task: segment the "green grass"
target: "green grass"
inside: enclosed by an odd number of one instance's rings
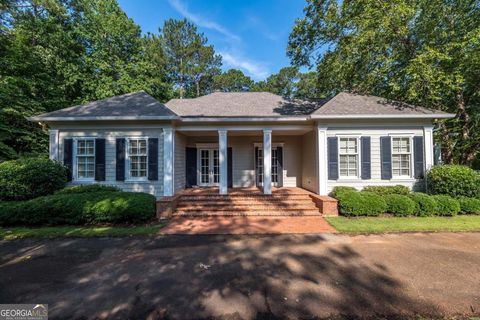
[[[119,227],[115,226],[97,227],[84,227],[72,226],[52,227],[30,228],[22,227],[0,228],[0,239],[9,240],[20,238],[33,237],[115,237],[138,236],[149,236],[158,234],[160,229],[166,225],[164,224],[160,224],[158,225],[139,226],[129,227]]]
[[[336,229],[342,233],[354,234],[367,233],[409,232],[450,232],[473,231],[480,231],[480,216],[469,216],[462,215],[453,217],[364,217],[358,218],[336,217],[326,217],[326,220]]]

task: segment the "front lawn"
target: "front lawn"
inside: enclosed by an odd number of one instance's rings
[[[104,227],[86,227],[70,226],[52,227],[30,228],[22,227],[0,228],[0,239],[9,240],[28,237],[114,237],[137,236],[150,236],[158,234],[160,229],[166,225],[164,224],[160,224],[158,225],[139,226],[129,227],[106,226]]]
[[[451,217],[362,217],[358,218],[336,217],[326,217],[326,220],[336,229],[342,233],[356,234],[363,233],[376,233],[399,232],[442,232],[480,231],[480,216],[471,216],[462,215]]]

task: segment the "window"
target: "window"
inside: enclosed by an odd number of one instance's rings
[[[408,137],[392,137],[392,176],[406,176],[411,177],[411,139]]]
[[[127,155],[128,163],[128,168],[129,178],[133,180],[140,179],[138,180],[147,179],[147,139],[143,138],[136,139],[128,139]]]
[[[358,177],[358,138],[339,138],[339,153],[340,173],[340,177]]]
[[[77,139],[76,142],[76,178],[79,180],[93,180],[95,175],[95,139]]]

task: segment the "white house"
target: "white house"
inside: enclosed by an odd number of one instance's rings
[[[217,186],[219,194],[227,194],[230,187],[260,187],[264,194],[272,194],[272,187],[299,187],[320,195],[327,195],[333,187],[341,185],[359,188],[368,185],[389,185],[402,184],[414,189],[421,184],[424,174],[433,164],[433,120],[441,118],[449,118],[455,115],[370,96],[341,93],[329,100],[287,100],[274,94],[262,92],[222,93],[218,92],[192,99],[173,99],[164,105],[142,91],[101,100],[32,117],[32,121],[48,124],[50,136],[50,157],[63,162],[70,170],[71,184],[99,183],[117,186],[125,190],[148,192],[160,198],[174,195],[185,188]]]

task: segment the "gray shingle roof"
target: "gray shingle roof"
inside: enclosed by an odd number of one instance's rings
[[[351,93],[341,92],[327,102],[320,108],[319,108],[312,113],[312,117],[346,116],[356,117],[381,116],[407,116],[444,117],[454,116],[444,112],[411,105],[402,102],[394,101],[379,97],[367,95],[362,95]]]
[[[192,99],[172,99],[164,105],[143,91],[139,91],[92,102],[84,105],[70,107],[30,118],[33,121],[96,120],[144,120],[213,117],[242,117],[246,118],[257,117],[261,118],[270,117],[294,117],[295,119],[318,118],[401,118],[405,117],[436,118],[446,118],[455,116],[444,112],[418,107],[378,97],[343,92],[328,100],[313,100],[285,99],[275,94],[264,92],[234,92],[230,93],[218,92]]]
[[[177,115],[144,91],[131,93],[117,96],[92,102],[82,105],[75,106],[32,117],[31,120],[36,121],[61,120],[84,120],[96,119],[100,120],[129,119],[133,120],[138,119],[160,119],[177,118]]]
[[[167,107],[180,116],[185,117],[270,117],[293,116],[304,116],[308,115],[320,106],[320,101],[292,100],[288,100],[274,94],[266,92],[214,92],[214,93],[191,99],[173,99],[166,103]]]

